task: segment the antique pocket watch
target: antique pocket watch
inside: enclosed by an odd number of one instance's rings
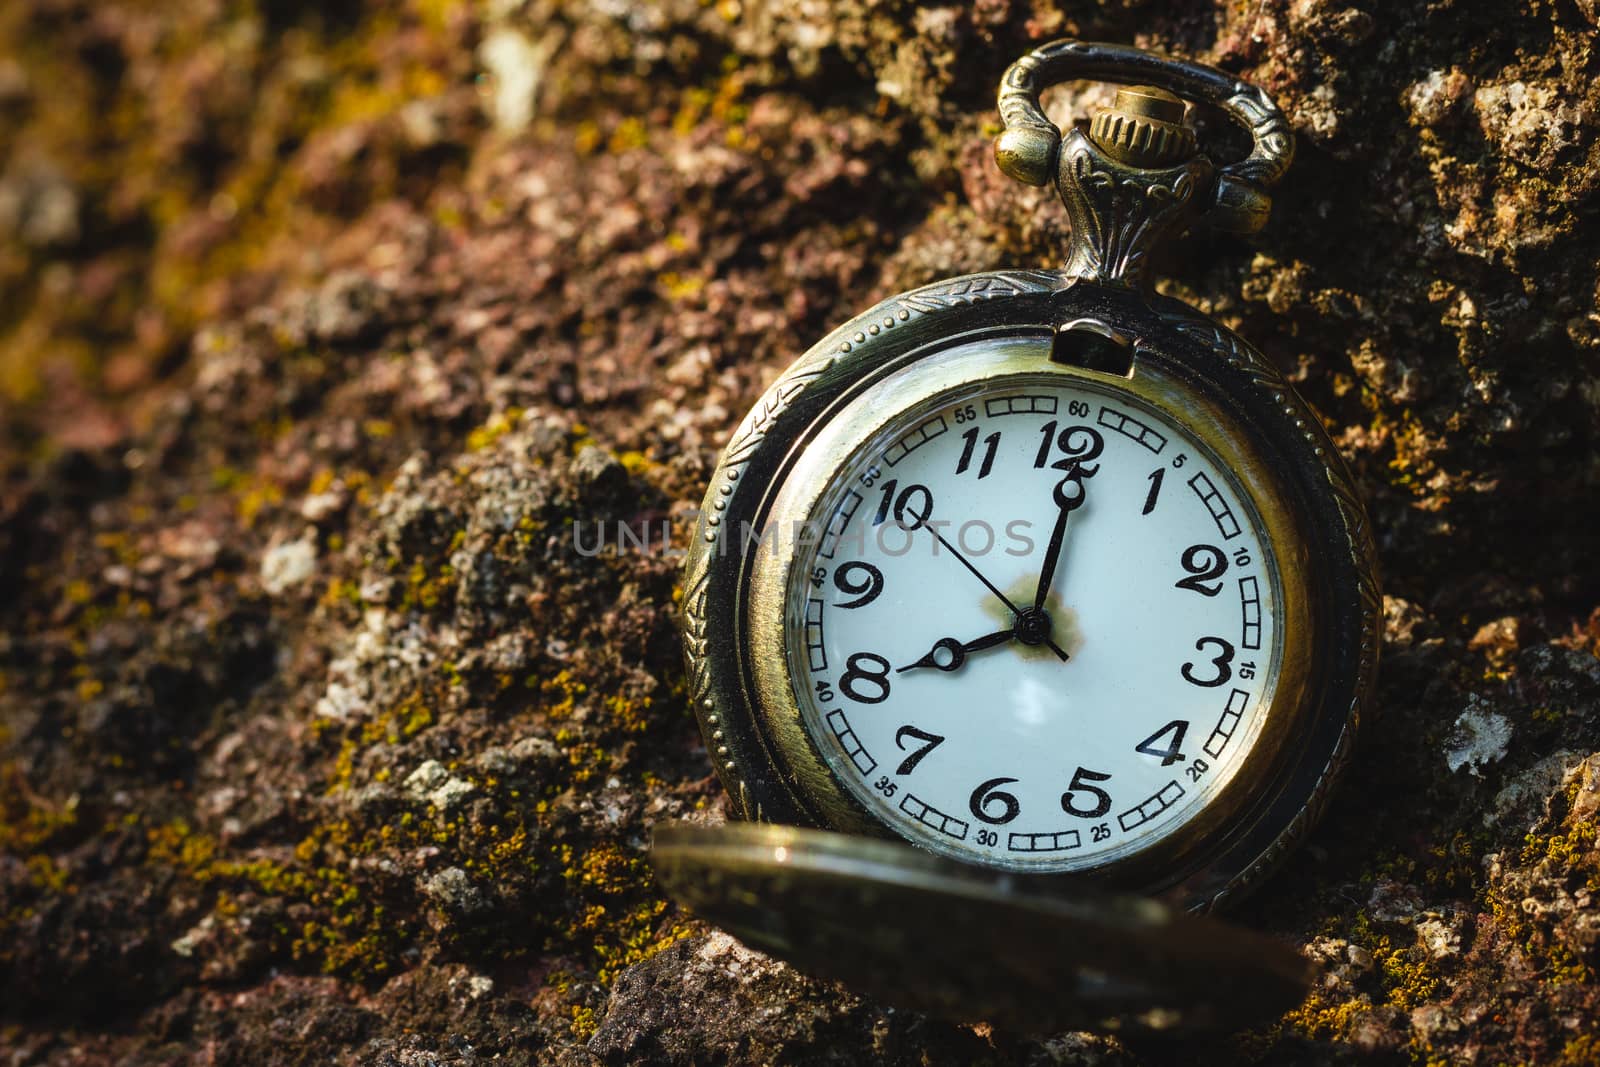
[[[1000,94],[999,168],[1029,185],[1056,184],[1073,224],[1065,267],[965,275],[889,298],[843,325],[804,354],[772,385],[739,427],[715,471],[685,566],[683,620],[691,695],[709,751],[739,817],[779,827],[661,828],[654,853],[662,881],[687,904],[763,948],[901,1003],[1043,1029],[1080,1025],[1229,1025],[1292,1002],[1305,978],[1298,956],[1272,941],[1182,913],[1210,910],[1247,888],[1311,827],[1348,756],[1374,677],[1380,611],[1373,551],[1363,507],[1323,426],[1265,357],[1226,328],[1150,288],[1147,256],[1160,239],[1196,221],[1239,232],[1261,227],[1294,144],[1284,116],[1264,93],[1218,70],[1118,46],[1062,40],[1035,50],[1007,70]],[[1057,131],[1039,108],[1039,91],[1067,78],[1132,84],[1084,130]],[[1213,164],[1186,123],[1184,98],[1212,105],[1250,131],[1253,149],[1241,162]]]

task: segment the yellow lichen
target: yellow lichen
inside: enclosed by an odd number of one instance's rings
[[[1373,1006],[1365,998],[1335,999],[1318,988],[1301,1005],[1284,1016],[1282,1026],[1316,1040],[1342,1041],[1347,1038],[1354,1023]]]
[[[435,722],[429,694],[420,689],[412,692],[395,704],[357,727],[352,735],[344,739],[335,760],[334,770],[327,788],[329,795],[350,788],[359,755],[375,744],[384,743],[394,744],[415,736]]]
[[[1600,1062],[1600,1037],[1593,1033],[1584,1033],[1571,1038],[1564,1045],[1558,1059],[1555,1062],[1555,1067],[1589,1067]]]
[[[629,116],[618,123],[608,142],[607,149],[614,154],[642,147],[648,144],[648,134],[644,122],[636,116]]]
[[[648,697],[632,700],[619,695],[606,698],[605,705],[612,718],[621,729],[630,733],[639,733],[647,729],[653,721],[649,713],[653,703],[652,698]]]
[[[537,681],[537,685],[548,702],[543,710],[553,719],[564,719],[570,717],[576,707],[578,699],[587,694],[587,686],[577,680],[569,670],[563,669],[550,679]]]
[[[671,301],[681,301],[697,296],[705,287],[706,279],[699,275],[682,275],[672,271],[665,271],[658,274],[657,281]]]
[[[512,407],[503,412],[494,414],[482,425],[469,432],[466,442],[467,451],[480,451],[488,447],[511,430],[521,418],[523,409]]]
[[[430,574],[427,566],[420,558],[412,561],[405,574],[406,588],[400,604],[403,609],[432,611],[441,605],[446,596],[453,594],[455,582],[454,568],[447,563],[440,566],[436,574]]]

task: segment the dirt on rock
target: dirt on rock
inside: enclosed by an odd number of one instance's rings
[[[0,7],[0,1045],[6,1064],[943,1063],[1595,1063],[1600,1054],[1600,527],[1595,523],[1600,415],[1600,38],[1588,0],[1191,0],[950,4],[667,0],[659,4],[427,1],[147,5],[134,0],[11,0]],[[1322,828],[1234,917],[1305,949],[1325,975],[1303,1007],[1261,1031],[1156,1050],[1078,1034],[1036,1040],[894,1012],[757,955],[667,904],[646,863],[651,825],[666,818],[717,818],[724,802],[686,702],[674,617],[680,546],[720,445],[767,382],[832,325],[883,296],[951,274],[1058,263],[1067,222],[1058,205],[999,176],[989,155],[999,74],[1028,48],[1061,35],[1128,42],[1214,63],[1268,89],[1288,113],[1301,149],[1261,235],[1185,237],[1166,256],[1163,286],[1254,340],[1322,414],[1369,498],[1388,598],[1377,715]],[[1070,86],[1048,98],[1052,115],[1080,112],[1104,90]]]

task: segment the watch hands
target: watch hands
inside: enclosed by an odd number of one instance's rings
[[[1081,474],[1075,471],[1062,478],[1052,492],[1059,511],[1044,557],[1033,606],[1035,611],[1042,611],[1058,565],[1067,525],[1071,513],[1083,505],[1086,497],[1085,487]],[[1066,490],[1068,486],[1074,487],[1071,493]]]
[[[945,548],[986,587],[1003,602],[1008,609],[1017,614],[1019,610],[1014,603],[980,572],[963,554],[924,519],[923,523],[938,541]]]
[[[946,672],[953,672],[962,666],[968,653],[979,651],[1008,642],[1015,636],[1014,629],[1006,629],[964,643],[952,638],[943,638],[935,642],[929,652],[920,659],[906,666],[897,669],[896,673],[902,673],[910,670],[930,667]],[[940,661],[940,652],[946,653],[948,658],[944,663]]]
[[[1064,662],[1071,657],[1049,636],[1047,616],[1039,609],[1024,610],[1019,608],[969,561],[966,557],[928,522],[931,515],[931,508],[930,514],[919,517],[919,521],[941,544],[1012,612],[1017,624],[1011,632],[1028,644],[1044,644]]]

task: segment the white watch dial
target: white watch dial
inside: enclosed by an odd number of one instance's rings
[[[941,853],[992,866],[1043,872],[1098,866],[1147,847],[1199,815],[1241,763],[1259,735],[1278,659],[1281,592],[1268,542],[1251,498],[1196,437],[1175,419],[1126,394],[1054,374],[1001,377],[934,396],[891,417],[831,472],[794,557],[788,583],[784,641],[803,721],[828,766],[870,813],[905,838]]]

